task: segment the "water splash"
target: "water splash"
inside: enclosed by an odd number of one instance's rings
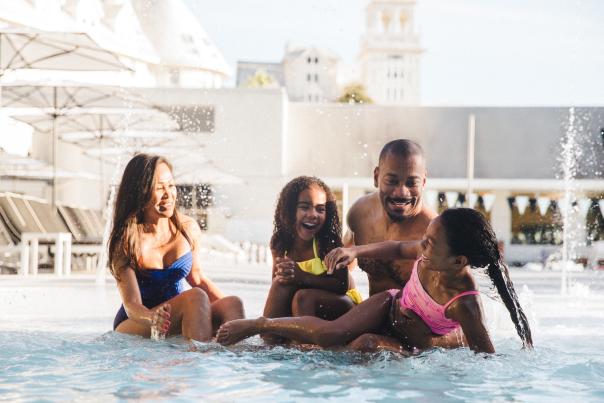
[[[580,170],[579,163],[583,157],[583,151],[580,137],[583,130],[581,119],[576,112],[575,107],[570,107],[569,111],[567,128],[561,144],[562,148],[559,160],[561,168],[561,176],[564,186],[564,193],[558,203],[562,220],[563,239],[561,253],[561,264],[562,268],[561,283],[561,295],[567,295],[569,286],[569,272],[578,256],[578,249],[585,246],[585,224],[579,208],[578,197],[577,176]]]
[[[125,153],[120,153],[117,157],[117,162],[110,181],[109,194],[103,215],[105,223],[101,245],[101,252],[97,264],[96,276],[95,283],[99,286],[104,285],[108,262],[108,246],[113,214],[119,181],[119,176],[124,167],[126,158],[130,156]],[[129,127],[129,123],[133,121],[133,116],[131,112],[133,109],[133,105],[127,105],[127,113],[124,115],[122,132],[126,132]],[[125,136],[116,136],[116,146],[126,150],[130,144]],[[101,165],[103,162],[103,157],[101,154]]]

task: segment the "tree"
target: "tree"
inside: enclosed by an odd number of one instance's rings
[[[346,86],[343,90],[342,94],[337,101],[341,103],[358,104],[368,104],[373,103],[372,99],[367,95],[365,87],[359,83],[353,83]]]
[[[278,87],[277,81],[269,74],[263,69],[258,70],[245,82],[244,87],[251,88],[274,88]]]

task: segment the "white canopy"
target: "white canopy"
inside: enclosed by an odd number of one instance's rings
[[[99,71],[110,71],[131,70],[122,61],[118,54],[100,47],[86,32],[57,32],[43,31],[30,28],[0,28],[0,76],[7,70],[31,69],[52,70]]]
[[[52,181],[55,176],[59,179],[81,179],[98,180],[99,176],[91,173],[83,172],[76,172],[58,169],[53,173],[53,166],[45,162],[31,158],[7,153],[0,150],[0,178],[9,179],[18,179]]]

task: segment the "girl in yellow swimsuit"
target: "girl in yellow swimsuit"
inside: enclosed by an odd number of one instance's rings
[[[335,199],[330,189],[323,181],[314,177],[300,176],[290,181],[282,190],[279,196],[274,218],[274,229],[270,244],[273,259],[272,280],[263,315],[270,318],[290,316],[315,316],[325,319],[332,320],[340,316],[362,301],[347,268],[343,268],[329,275],[322,259],[333,249],[342,246],[340,222]],[[284,340],[272,335],[264,335],[265,341],[275,343]]]

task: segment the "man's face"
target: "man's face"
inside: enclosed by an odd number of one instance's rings
[[[426,177],[425,163],[422,157],[417,155],[413,155],[408,157],[401,157],[389,153],[374,171],[374,183],[378,190],[379,197],[383,207],[390,218],[394,221],[400,221],[416,215],[420,212],[422,198]]]

